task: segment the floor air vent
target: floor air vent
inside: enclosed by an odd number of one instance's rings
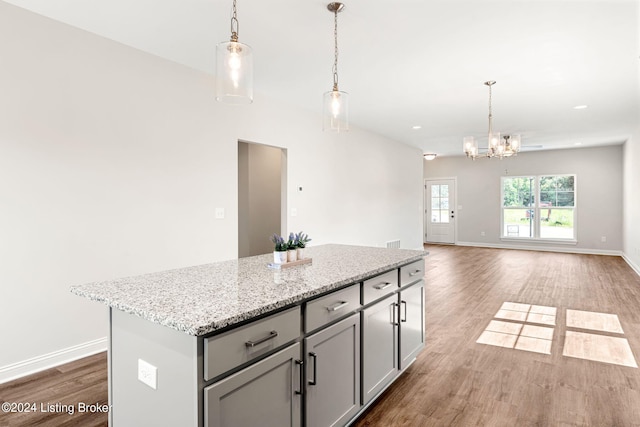
[[[392,248],[399,249],[400,247],[400,240],[392,240],[394,241],[390,241],[386,242],[386,247],[388,248]]]

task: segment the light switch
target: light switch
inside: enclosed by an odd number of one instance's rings
[[[215,211],[215,218],[218,219],[224,219],[225,217],[225,209],[223,208],[216,208]]]
[[[297,208],[291,208],[291,216],[293,217],[297,217],[298,213]]]

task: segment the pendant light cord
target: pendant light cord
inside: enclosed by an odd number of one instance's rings
[[[239,24],[237,19],[237,15],[236,0],[234,0],[233,3],[233,8],[231,22],[231,42],[238,42]]]
[[[488,134],[491,135],[492,135],[493,131],[492,133],[492,84],[489,84],[489,117],[488,115],[489,123],[489,127]]]
[[[338,91],[338,27],[337,18],[338,12],[337,8],[334,12],[334,53],[333,76],[333,80],[334,84],[333,87],[333,91]]]

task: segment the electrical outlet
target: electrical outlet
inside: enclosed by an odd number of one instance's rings
[[[485,236],[486,235],[485,231],[483,231],[479,234],[482,236]]]
[[[157,389],[157,367],[156,367],[141,359],[138,359],[138,380],[147,385],[153,389]]]
[[[601,238],[601,242],[606,242],[607,240],[606,236],[602,236]]]
[[[225,209],[223,208],[215,208],[215,218],[218,219],[224,219],[225,217]]]
[[[297,217],[298,213],[298,212],[297,208],[291,208],[291,217]]]

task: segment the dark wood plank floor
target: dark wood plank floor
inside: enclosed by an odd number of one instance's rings
[[[353,426],[597,426],[640,426],[640,369],[562,356],[566,309],[572,309],[617,314],[637,361],[640,354],[640,278],[618,257],[567,254],[446,246],[428,246],[426,300],[427,344],[417,360]],[[0,386],[0,402],[29,402],[76,405],[80,402],[107,404],[106,355],[103,353]],[[505,301],[558,307],[557,321],[550,355],[476,344],[476,340]],[[106,426],[106,414],[51,413],[9,414],[0,412],[0,426]]]
[[[107,413],[91,412],[99,405],[108,405],[107,374],[107,358],[106,351],[86,358],[50,369],[0,385],[0,404],[9,403],[27,403],[37,405],[28,412],[10,412],[0,411],[0,427],[29,427],[33,426],[52,427],[107,427]],[[88,406],[82,414],[77,409],[83,409],[81,404]]]

